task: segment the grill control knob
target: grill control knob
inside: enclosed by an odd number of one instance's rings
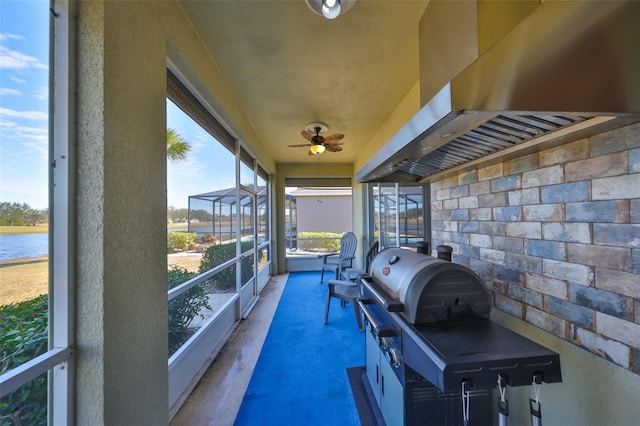
[[[395,348],[391,348],[387,351],[385,351],[385,357],[389,364],[396,368],[400,367],[400,358]]]

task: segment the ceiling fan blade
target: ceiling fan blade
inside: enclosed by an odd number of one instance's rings
[[[322,129],[319,127],[315,127],[316,133],[314,134],[306,130],[301,130],[301,135],[306,139],[311,142],[312,145],[323,145],[327,151],[332,152],[339,152],[344,149],[340,146],[345,142],[340,142],[344,138],[344,134],[335,134],[330,136],[324,137],[318,134]],[[297,145],[288,145],[288,147],[309,147],[309,144],[299,144]],[[309,149],[308,154],[311,155],[317,155]]]
[[[334,141],[338,141],[343,139],[344,138],[344,134],[336,134],[325,137],[324,138],[324,142],[327,143],[331,143]]]

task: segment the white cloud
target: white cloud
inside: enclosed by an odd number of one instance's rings
[[[14,122],[10,120],[3,119],[1,115],[0,118],[0,128],[9,129],[14,128],[17,124]]]
[[[6,145],[2,148],[6,155],[18,156],[28,156],[34,153],[40,158],[48,159],[49,143],[48,127],[46,125],[41,127],[31,126],[26,126],[11,120],[7,120],[0,115],[0,129],[2,132],[3,138],[2,142]],[[7,149],[11,145],[11,150]],[[23,146],[19,150],[18,146]]]
[[[44,86],[33,90],[33,92],[32,96],[37,99],[44,100],[48,99],[49,93],[49,91],[48,86]]]
[[[24,37],[19,35],[8,33],[0,33],[0,41],[4,41],[12,39],[15,40],[22,40],[25,38]]]
[[[11,49],[5,46],[0,45],[0,69],[16,69],[35,68],[48,69],[47,65],[42,63],[36,58]]]
[[[34,138],[41,140],[48,137],[48,129],[45,127],[38,127],[20,126],[16,126],[12,129],[22,137]]]
[[[15,82],[18,83],[23,84],[27,82],[25,81],[27,80],[23,79],[13,76],[11,76],[10,79]]]
[[[38,127],[24,126],[14,122],[6,120],[0,120],[0,126],[3,136],[3,151],[5,151],[7,156],[24,158],[28,161],[33,158],[33,154],[42,159],[47,159],[49,154],[48,131],[48,127]]]
[[[39,140],[40,141],[48,139],[48,130],[47,126],[37,127],[20,125],[20,124],[13,121],[0,119],[0,128],[3,132],[3,136],[7,139],[11,138]]]
[[[205,165],[193,156],[189,156],[186,160],[180,161],[175,163],[170,166],[171,162],[168,162],[168,167],[171,167],[174,176],[185,177],[195,179],[200,179],[203,177],[205,169],[206,169]]]
[[[48,114],[44,112],[38,111],[18,111],[6,108],[0,108],[0,118],[9,117],[21,119],[36,120],[48,120]]]
[[[199,156],[209,154],[211,153],[206,151],[211,145],[211,136],[203,130],[197,130],[194,136],[194,139],[189,141],[191,149],[188,155],[187,159],[174,163],[172,168],[173,170],[174,176],[185,177],[195,179],[202,179],[207,166],[199,160]]]
[[[6,88],[0,88],[0,95],[3,96],[22,96],[22,92],[19,91],[14,89]]]
[[[48,143],[48,139],[45,134],[43,139],[39,140],[29,141],[24,141],[23,144],[26,147],[32,152],[38,153],[39,157],[43,159],[47,159],[49,155]]]
[[[189,141],[192,148],[192,153],[195,153],[199,151],[204,150],[211,146],[212,140],[213,139],[211,135],[205,131],[198,127],[198,129],[194,134],[193,139]]]

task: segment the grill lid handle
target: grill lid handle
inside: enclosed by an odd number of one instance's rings
[[[364,315],[371,325],[371,329],[374,335],[379,338],[386,337],[394,337],[399,335],[399,333],[394,327],[390,326],[384,326],[379,324],[375,317],[371,312],[367,306],[367,300],[359,300],[357,303]]]

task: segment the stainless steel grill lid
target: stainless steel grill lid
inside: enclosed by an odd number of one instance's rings
[[[490,296],[481,278],[471,270],[463,266],[433,257],[399,248],[388,248],[381,251],[372,262],[370,269],[373,284],[383,292],[388,303],[387,310],[394,312],[402,312],[407,322],[414,324],[423,324],[479,317],[488,318],[491,308]]]

